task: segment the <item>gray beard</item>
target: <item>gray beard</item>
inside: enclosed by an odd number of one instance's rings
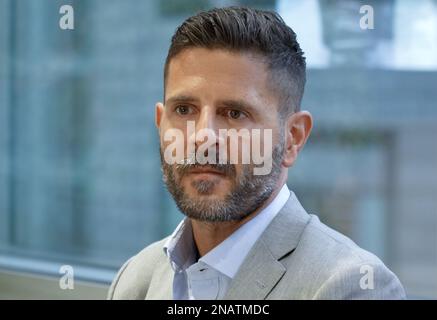
[[[227,177],[234,180],[234,186],[227,196],[223,200],[211,199],[196,199],[187,195],[184,189],[176,178],[174,172],[182,173],[186,170],[186,166],[174,165],[170,165],[165,162],[161,151],[161,166],[163,173],[163,179],[169,192],[171,193],[180,211],[188,217],[199,221],[210,222],[240,221],[251,214],[263,205],[270,197],[275,190],[281,173],[281,165],[283,154],[283,140],[273,149],[272,170],[268,175],[253,175],[253,165],[243,165],[242,176],[235,182],[235,168],[233,164],[220,165]],[[214,187],[214,181],[201,180],[192,183],[199,194],[210,195]],[[212,167],[216,167],[216,165],[208,165]],[[183,176],[180,173],[179,179]]]

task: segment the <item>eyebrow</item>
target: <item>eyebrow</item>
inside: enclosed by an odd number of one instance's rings
[[[177,95],[172,97],[171,97],[165,101],[165,105],[166,104],[177,102],[181,103],[196,102],[199,100],[193,97],[194,96],[184,95]]]

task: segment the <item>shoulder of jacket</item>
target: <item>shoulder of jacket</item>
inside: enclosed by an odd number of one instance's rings
[[[167,259],[162,248],[169,237],[167,237],[151,244],[129,259],[125,262],[116,275],[109,289],[107,299],[143,299],[146,295],[154,270],[159,263],[165,263]]]

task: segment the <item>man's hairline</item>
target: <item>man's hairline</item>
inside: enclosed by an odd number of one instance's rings
[[[163,100],[163,104],[165,107],[166,95],[166,90],[168,75],[170,68],[171,61],[178,56],[184,52],[188,50],[201,49],[205,49],[211,51],[215,50],[222,51],[233,54],[237,54],[246,55],[250,58],[252,58],[264,64],[265,70],[268,74],[267,79],[273,81],[268,81],[266,86],[268,90],[272,90],[273,94],[277,94],[280,89],[275,90],[268,84],[274,81],[274,70],[268,66],[267,59],[266,55],[259,51],[251,48],[245,49],[236,49],[228,48],[220,46],[215,47],[197,46],[188,46],[180,50],[175,54],[171,56],[167,56],[164,67]],[[278,114],[278,121],[280,121],[280,124],[284,124],[287,118],[299,111],[299,106],[293,106],[293,107],[291,112],[280,111],[283,109],[288,109],[282,107],[279,101],[275,107]],[[281,100],[280,98],[277,100]]]

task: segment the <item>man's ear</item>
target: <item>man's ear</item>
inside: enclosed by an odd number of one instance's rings
[[[285,138],[286,147],[284,151],[284,156],[282,164],[287,168],[293,165],[297,158],[298,154],[303,147],[307,140],[310,134],[312,128],[313,122],[312,117],[310,113],[306,111],[300,111],[290,115],[285,124],[286,130],[286,140]]]
[[[158,129],[160,128],[160,126],[162,118],[164,111],[164,106],[161,102],[157,102],[155,106],[155,124]]]

